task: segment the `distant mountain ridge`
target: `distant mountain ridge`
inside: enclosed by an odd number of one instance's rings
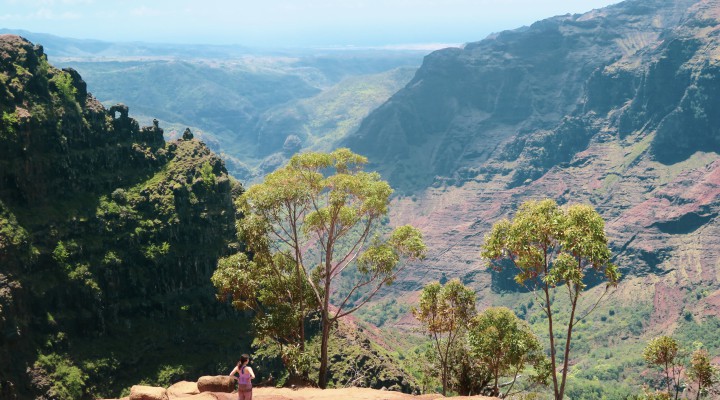
[[[50,57],[94,59],[135,58],[155,59],[160,58],[212,58],[235,57],[259,52],[246,47],[237,45],[217,45],[207,44],[201,45],[150,43],[146,42],[115,42],[91,39],[79,39],[62,37],[50,34],[34,32],[18,29],[0,28],[0,34],[12,34],[24,37],[35,43],[40,43],[47,49],[47,53]]]
[[[287,160],[289,155],[300,149],[328,149],[349,132],[355,130],[361,119],[409,81],[425,52],[417,50],[349,49],[263,49],[224,45],[192,45],[131,42],[112,42],[68,38],[28,31],[0,29],[0,31],[17,34],[42,44],[51,61],[57,65],[76,69],[89,84],[95,97],[107,106],[119,103],[132,104],[132,115],[146,125],[155,117],[166,127],[166,139],[176,138],[188,125],[208,145],[222,156],[230,173],[237,178],[246,181],[255,179]],[[287,138],[296,145],[284,147]]]

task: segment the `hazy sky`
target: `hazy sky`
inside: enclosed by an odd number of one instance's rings
[[[483,39],[488,33],[519,27],[554,15],[583,12],[619,2],[615,0],[237,0],[123,0],[0,0],[0,28],[20,29],[69,37],[121,41],[236,44],[251,46],[371,46],[419,43],[461,43]]]

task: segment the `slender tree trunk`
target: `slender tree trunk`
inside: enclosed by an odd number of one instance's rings
[[[331,321],[329,317],[330,310],[329,305],[331,276],[330,278],[332,257],[332,245],[329,238],[325,253],[324,297],[322,307],[322,327],[321,350],[321,362],[318,380],[318,385],[321,389],[325,389],[327,386],[328,348],[331,325],[330,325]],[[333,233],[333,229],[331,229],[328,238],[332,237]]]
[[[563,398],[559,394],[558,382],[557,381],[556,358],[556,353],[554,340],[553,327],[552,314],[549,293],[549,289],[546,284],[543,289],[545,294],[546,300],[548,320],[549,337],[550,343],[551,361],[552,371],[553,385],[555,397],[556,400],[560,400]]]
[[[671,387],[671,382],[669,368],[667,360],[665,363],[666,379],[666,383],[668,392],[668,396],[672,396]]]
[[[503,396],[500,397],[502,398],[506,398],[514,386],[514,385],[516,382],[519,372],[520,371],[516,370],[513,380],[510,386]]]
[[[318,378],[318,385],[321,389],[325,389],[327,386],[328,353],[328,346],[330,330],[330,322],[328,316],[328,310],[326,307],[322,312],[322,327],[321,350],[321,359]]]
[[[494,372],[494,385],[493,394],[499,394],[499,387],[498,383],[499,379],[499,370],[497,367]]]
[[[442,392],[443,396],[446,396],[447,388],[447,377],[448,379],[447,367],[446,362],[444,362],[441,370],[442,378],[441,376],[442,382]]]
[[[573,327],[574,325],[574,317],[576,309],[577,302],[579,294],[578,288],[576,286],[575,290],[575,294],[572,300],[572,304],[571,313],[568,325],[566,342],[565,344],[563,364],[563,369],[559,395],[559,399],[563,399],[568,369],[570,347]]]

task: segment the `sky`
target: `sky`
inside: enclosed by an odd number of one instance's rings
[[[483,39],[490,33],[516,28],[555,15],[584,12],[618,2],[618,0],[233,0],[0,0],[0,28],[22,29],[37,33],[47,33],[66,37],[112,41],[136,41],[170,43],[240,45],[254,47],[291,47],[421,45],[430,43],[459,44]]]

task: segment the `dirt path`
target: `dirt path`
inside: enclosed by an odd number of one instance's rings
[[[446,398],[440,394],[411,395],[398,392],[363,388],[352,388],[330,389],[323,390],[315,388],[303,388],[294,390],[289,388],[262,388],[253,388],[253,400],[437,400]],[[157,389],[163,391],[164,398],[170,400],[237,400],[237,393],[230,393],[208,392],[199,393],[196,382],[181,381],[173,385],[165,391],[161,388],[147,388],[138,390]],[[458,400],[492,400],[497,398],[481,396],[460,396],[447,399]],[[156,398],[157,394],[153,394],[146,398]],[[130,400],[129,396],[119,400]]]
[[[439,394],[433,394],[416,396],[392,391],[382,391],[373,389],[357,388],[329,389],[325,390],[310,388],[306,388],[295,390],[287,388],[255,388],[253,391],[253,400],[428,400],[443,399],[444,397]],[[494,398],[482,396],[462,396],[458,397],[452,397],[453,400],[489,400]],[[237,400],[236,394],[224,394],[214,393],[218,400]]]

